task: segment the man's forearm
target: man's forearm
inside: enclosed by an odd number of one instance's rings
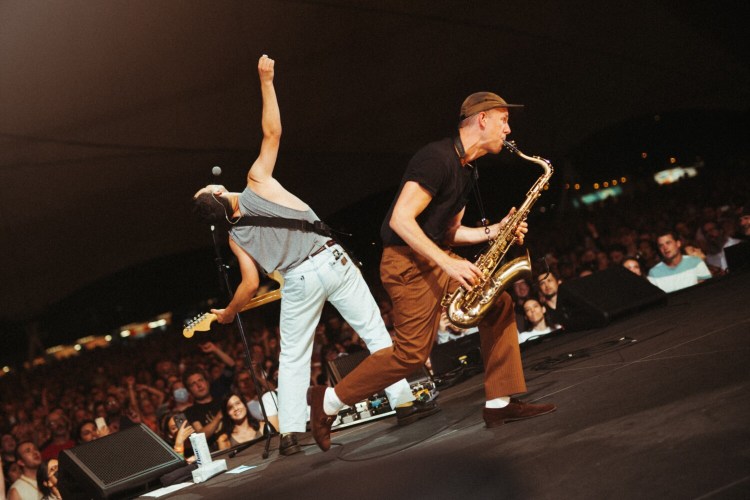
[[[280,136],[282,128],[281,125],[280,112],[274,86],[272,81],[261,81],[261,90],[263,103],[262,120],[261,124],[264,136]]]
[[[213,353],[222,361],[231,368],[235,367],[235,362],[233,358],[217,346]]]
[[[460,226],[450,236],[448,241],[451,245],[458,246],[471,245],[481,243],[485,243],[492,239],[496,238],[499,232],[500,223],[488,226],[489,234],[487,232],[484,227],[474,227]]]
[[[229,304],[225,309],[229,314],[234,315],[242,311],[242,309],[255,295],[257,288],[242,282],[237,288],[233,297]]]
[[[451,258],[431,240],[426,235],[415,219],[408,217],[400,217],[396,216],[391,219],[391,227],[405,243],[419,254],[433,261],[442,267],[441,263],[444,258]]]
[[[221,422],[222,421],[221,414],[217,414],[212,421],[204,426],[202,430],[206,435],[207,439],[213,436]]]

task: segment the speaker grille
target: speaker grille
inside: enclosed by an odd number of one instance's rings
[[[134,427],[113,434],[107,437],[106,447],[85,445],[74,448],[70,451],[93,472],[105,486],[148,471],[156,467],[160,467],[166,462],[174,461],[174,455],[165,446],[154,446],[154,439],[138,427]]]
[[[84,498],[77,496],[81,488],[89,492],[88,499],[93,495],[98,498],[105,498],[117,493],[141,487],[184,464],[182,458],[173,451],[170,446],[145,426],[141,424],[62,452],[59,457],[61,474],[60,487],[75,493],[64,498]]]
[[[339,383],[342,379],[359,365],[364,359],[368,357],[370,353],[366,350],[361,350],[347,355],[341,356],[329,361],[328,364],[330,371],[331,380],[333,384]]]

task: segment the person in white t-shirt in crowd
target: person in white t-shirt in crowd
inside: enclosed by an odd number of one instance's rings
[[[42,457],[36,445],[31,441],[20,441],[16,447],[16,461],[23,466],[23,473],[11,486],[7,496],[8,500],[42,500],[42,495],[37,484],[37,469],[42,465]]]
[[[658,235],[657,244],[663,260],[652,268],[647,275],[650,282],[668,293],[692,286],[711,278],[711,274],[707,266],[700,258],[682,254],[682,243],[678,236],[671,230]]]
[[[560,325],[553,324],[549,324],[545,318],[546,310],[545,306],[541,304],[538,300],[532,298],[526,300],[523,305],[524,312],[529,329],[519,333],[519,345],[531,339],[534,339],[548,334],[561,328]]]

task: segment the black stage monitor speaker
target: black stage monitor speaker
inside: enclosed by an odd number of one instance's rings
[[[339,383],[342,379],[362,362],[370,353],[366,349],[349,354],[340,356],[332,360],[328,361],[329,373],[333,385]]]
[[[118,432],[62,452],[59,457],[59,483],[62,495],[66,500],[80,498],[104,498],[117,497],[146,486],[163,475],[185,464],[183,460],[171,447],[147,427],[142,424]]]
[[[750,269],[750,240],[724,248],[724,251],[727,263],[728,270],[730,273]]]
[[[666,293],[642,277],[636,275],[623,267],[616,267],[562,283],[559,288],[557,308],[562,314],[563,325],[566,330],[573,331],[603,327],[609,324],[611,320],[653,305],[666,304],[667,298]]]
[[[463,366],[471,366],[482,367],[482,363],[479,332],[477,332],[440,344],[434,345],[430,357],[432,370],[435,376],[442,376]]]

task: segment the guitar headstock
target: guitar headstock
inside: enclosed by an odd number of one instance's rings
[[[211,327],[211,323],[217,319],[217,315],[210,313],[204,313],[187,322],[183,331],[183,336],[186,338],[192,338],[196,330],[197,331],[209,331]]]

